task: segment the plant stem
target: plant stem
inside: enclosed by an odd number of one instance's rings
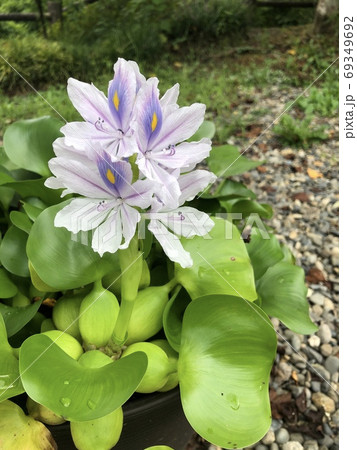
[[[134,301],[129,301],[122,299],[119,313],[118,317],[113,334],[111,339],[115,346],[122,346],[125,342],[129,323],[132,313],[134,305]]]

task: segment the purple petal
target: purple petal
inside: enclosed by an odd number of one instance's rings
[[[113,80],[109,85],[108,94],[108,101],[110,110],[113,118],[115,119],[117,128],[125,133],[129,127],[130,120],[132,115],[136,94],[136,77],[134,69],[128,62],[121,58],[120,58],[115,65],[115,74]]]
[[[106,152],[102,152],[97,159],[97,166],[101,177],[108,189],[112,192],[114,196],[122,197],[122,192],[126,189],[127,185],[130,185],[132,180],[132,172],[131,167],[129,163],[123,161],[119,161],[113,162],[110,157]]]
[[[150,78],[144,87],[139,91],[136,104],[136,118],[138,129],[138,137],[141,151],[144,152],[151,149],[152,143],[159,134],[162,126],[162,111],[159,100],[159,92],[157,87],[158,83],[158,78]]]
[[[103,92],[99,91],[92,83],[92,85],[70,78],[68,81],[68,94],[74,106],[86,121],[94,124],[99,120],[104,121],[104,125],[116,130],[115,122],[112,119],[107,99]]]
[[[168,89],[161,99],[160,98],[160,103],[162,110],[164,119],[171,113],[179,108],[178,104],[177,103],[179,92],[179,85],[177,82],[172,88]]]
[[[125,201],[126,204],[133,206],[137,206],[142,208],[146,208],[150,206],[152,202],[152,198],[155,186],[155,183],[150,180],[139,180],[131,185],[124,186],[122,192],[122,197]]]

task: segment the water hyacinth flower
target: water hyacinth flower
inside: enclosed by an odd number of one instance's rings
[[[53,188],[66,187],[64,194],[74,192],[84,196],[80,198],[76,198],[55,215],[55,226],[64,227],[74,233],[85,231],[94,230],[92,241],[92,248],[101,255],[107,252],[113,253],[119,249],[127,248],[136,230],[137,224],[141,217],[136,207],[147,208],[152,203],[153,183],[149,180],[138,180],[132,184],[133,173],[130,164],[124,161],[112,162],[108,153],[103,151],[97,155],[96,160],[87,157],[72,148],[65,146],[63,138],[58,138],[54,147],[57,157],[50,160],[49,167],[56,178],[52,177],[45,181],[47,187]]]
[[[68,79],[68,94],[74,106],[85,120],[85,122],[75,122],[67,123],[61,130],[65,136],[66,144],[75,146],[78,150],[83,150],[88,147],[88,141],[95,147],[101,146],[105,150],[114,158],[128,157],[137,151],[137,146],[135,138],[135,124],[133,120],[133,111],[137,93],[146,80],[140,72],[136,63],[119,58],[114,67],[114,79],[109,83],[108,92],[108,98],[92,84],[81,82],[72,78]]]
[[[205,105],[196,103],[188,107],[179,108],[176,102],[178,95],[179,88],[177,84],[167,92],[159,101],[158,78],[150,78],[138,93],[135,109],[138,149],[137,163],[140,170],[146,177],[161,184],[158,194],[165,205],[172,208],[177,207],[180,190],[177,178],[182,171],[191,169],[199,162],[208,156],[211,149],[211,142],[208,138],[197,142],[183,142],[194,134],[203,122],[205,111]]]
[[[211,142],[208,138],[197,142],[184,142],[195,133],[203,121],[206,105],[198,104],[180,108],[177,103],[179,88],[178,83],[170,89],[159,99],[158,78],[145,79],[140,73],[136,63],[119,59],[114,67],[115,73],[114,78],[109,84],[108,99],[92,85],[70,79],[68,89],[71,100],[86,121],[69,123],[61,129],[65,136],[54,141],[55,157],[48,164],[54,176],[45,181],[46,186],[55,189],[64,188],[62,196],[73,192],[82,196],[72,200],[55,216],[55,226],[64,227],[74,233],[93,230],[92,248],[101,255],[127,248],[136,231],[138,222],[143,218],[150,220],[148,228],[156,237],[169,258],[185,267],[192,266],[192,260],[179,241],[179,237],[206,236],[214,224],[207,214],[183,205],[216,179],[212,173],[204,170],[193,170],[198,163],[208,156],[211,149]],[[133,170],[138,180],[133,183]],[[136,158],[128,160],[135,153]]]

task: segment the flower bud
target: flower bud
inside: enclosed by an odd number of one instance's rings
[[[36,402],[29,397],[28,398],[26,404],[27,409],[30,416],[37,420],[49,425],[56,425],[64,423],[66,420],[60,416],[56,414],[48,408]]]
[[[47,331],[53,330],[57,329],[56,328],[51,318],[47,318],[43,320],[41,324],[41,330],[40,328],[41,333],[43,333]]]
[[[30,299],[18,291],[16,295],[13,297],[12,302],[12,306],[15,307],[24,307],[30,305],[31,303]]]
[[[79,320],[80,306],[83,299],[83,295],[79,293],[80,294],[67,294],[58,299],[53,309],[52,319],[57,329],[64,331],[80,341],[81,337],[79,329]]]
[[[126,357],[130,354],[140,351],[144,352],[148,359],[148,364],[146,372],[136,391],[140,393],[152,393],[162,388],[167,383],[170,372],[170,365],[168,357],[163,349],[149,342],[142,342],[138,343],[135,343],[131,345],[123,352],[122,357]]]
[[[167,340],[163,339],[159,339],[157,340],[151,341],[151,343],[158,346],[165,351],[169,359],[170,367],[170,375],[168,376],[168,380],[166,384],[158,391],[161,392],[166,392],[175,388],[179,384],[177,369],[178,358],[178,354],[170,345]]]
[[[58,330],[52,330],[41,333],[47,336],[57,345],[65,352],[71,357],[77,361],[82,354],[83,350],[79,342],[72,336],[62,331]]]
[[[92,346],[99,347],[105,346],[111,338],[117,319],[119,311],[119,305],[117,299],[113,293],[103,288],[100,281],[96,282],[91,292],[85,296],[80,305],[79,328],[84,343],[86,347]]]
[[[145,341],[156,334],[163,327],[162,319],[164,310],[168,300],[169,288],[165,285],[163,286],[159,286],[149,287],[143,290],[139,291],[135,301],[132,314],[129,322],[128,331],[128,336],[126,344]]]

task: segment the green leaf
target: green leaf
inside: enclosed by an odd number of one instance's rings
[[[276,353],[276,334],[268,317],[259,307],[238,297],[219,295],[198,298],[188,306],[184,315],[178,368],[182,405],[187,419],[198,434],[215,445],[229,449],[247,447],[262,438],[269,428],[271,421],[269,394],[269,375]]]
[[[287,245],[282,244],[281,247],[282,252],[284,256],[282,260],[283,261],[289,263],[293,265],[295,264],[295,258],[293,254]]]
[[[41,305],[41,301],[38,301],[28,306],[22,307],[11,307],[0,303],[0,313],[3,317],[6,326],[7,332],[7,336],[10,337],[17,333],[20,330],[33,318]]]
[[[33,197],[37,197],[44,201],[45,203],[50,205],[59,203],[61,200],[60,194],[62,193],[58,190],[52,190],[43,185],[46,178],[38,178],[29,180],[15,181],[9,182],[3,185],[4,186],[15,190],[22,198]]]
[[[0,268],[0,298],[11,298],[15,296],[18,290],[16,286],[11,280],[8,275],[7,271],[3,268]]]
[[[265,230],[260,231],[258,228],[254,227],[251,232],[250,238],[250,242],[245,244],[254,270],[255,279],[258,280],[263,276],[267,269],[271,267],[281,260],[282,260],[284,256],[277,238],[271,233],[269,233]]]
[[[0,260],[3,266],[10,272],[16,275],[24,277],[28,277],[29,275],[28,262],[26,254],[26,245],[28,234],[14,226],[11,226],[7,231],[0,245]]]
[[[305,275],[303,269],[286,262],[279,262],[268,269],[259,281],[257,285],[257,290],[262,301],[261,308],[268,314],[281,320],[285,325],[296,333],[305,334],[310,334],[315,332],[318,328],[311,320],[309,316],[309,306],[306,297],[307,289],[305,285]]]
[[[215,173],[219,177],[224,177],[226,178],[230,176],[241,174],[254,168],[264,163],[266,161],[261,161],[251,160],[240,154],[238,147],[231,145],[224,145],[222,146],[217,146],[212,148],[210,155],[206,160],[207,163],[211,171]]]
[[[23,207],[26,213],[30,220],[35,221],[36,219],[43,210],[44,209],[37,206],[35,206],[29,203],[23,202]]]
[[[52,147],[54,140],[62,135],[59,130],[63,125],[62,121],[47,116],[35,119],[18,121],[9,126],[5,132],[4,137],[4,149],[9,159],[18,166],[34,172],[46,177],[51,175],[48,165],[49,159],[55,156]]]
[[[28,257],[41,280],[50,286],[58,290],[66,290],[80,287],[102,278],[106,274],[113,272],[118,265],[118,258],[116,254],[106,254],[102,257],[97,253],[92,250],[89,237],[87,244],[81,243],[81,237],[77,236],[76,241],[67,229],[54,227],[54,219],[57,212],[65,206],[66,202],[45,209],[38,217],[33,225],[28,239],[27,250]]]
[[[208,138],[211,139],[214,137],[216,130],[215,124],[211,121],[204,121],[197,131],[196,132],[189,140],[191,142],[195,141],[199,141],[204,138]]]
[[[181,340],[182,318],[185,310],[191,300],[185,290],[181,288],[177,289],[172,297],[169,301],[165,308],[163,316],[163,326],[166,337],[171,347],[178,352],[179,352]]]
[[[18,211],[11,211],[10,215],[10,219],[13,224],[14,225],[21,230],[28,234],[29,234],[32,226],[32,224],[28,217],[25,213]]]
[[[235,199],[239,197],[254,199],[257,198],[253,191],[249,190],[244,184],[230,179],[226,179],[221,183],[213,194],[204,193],[200,198],[209,199],[213,198],[224,199]]]
[[[256,201],[252,200],[240,200],[233,204],[230,212],[238,213],[242,214],[242,218],[246,218],[252,214],[258,214],[260,217],[268,219],[273,216],[273,211],[270,205],[266,204],[261,204]]]
[[[244,243],[240,236],[238,229],[231,223],[219,218],[213,218],[215,225],[208,236],[201,237],[197,236],[191,239],[182,238],[181,242],[185,250],[190,252],[193,262],[192,267],[184,269],[179,265],[175,264],[176,280],[185,287],[192,299],[205,295],[214,294],[225,294],[236,295],[251,301],[257,299],[257,294],[255,289],[253,269]]]
[[[35,335],[28,338],[22,345],[20,351],[20,369],[22,381],[25,389],[29,396],[34,400],[50,409],[57,414],[71,421],[84,421],[96,419],[110,413],[125,403],[135,391],[145,373],[147,366],[147,356],[141,352],[136,353],[115,361],[99,368],[91,368],[85,367],[69,356],[46,336],[42,335]]]
[[[1,314],[0,315],[0,362],[1,360],[0,369],[0,402],[1,402],[9,398],[24,392],[19,374],[19,362],[14,355],[11,347],[8,343],[7,338],[5,324]]]

